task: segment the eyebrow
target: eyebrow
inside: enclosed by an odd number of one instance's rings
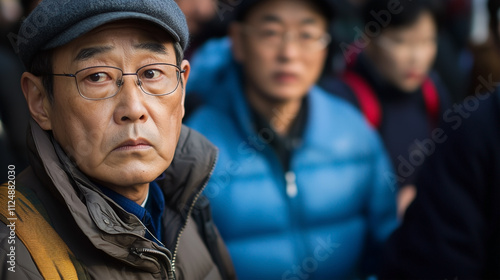
[[[74,59],[74,61],[84,61],[92,58],[100,54],[108,52],[115,48],[111,46],[101,46],[99,47],[95,47],[85,48],[79,51],[79,52]],[[134,44],[134,48],[139,49],[147,50],[159,54],[169,54],[166,48],[163,44],[151,42],[147,43],[143,43],[135,45]]]
[[[283,21],[278,17],[274,15],[264,15],[260,20],[261,22],[266,23],[282,23]],[[300,23],[300,25],[307,25],[314,24],[318,23],[318,20],[314,18],[304,18]]]
[[[312,18],[307,18],[303,20],[302,20],[301,24],[304,25],[315,24],[319,22],[316,19]]]
[[[164,44],[153,42],[146,42],[148,43],[143,43],[135,45],[134,44],[134,48],[139,49],[145,50],[153,52],[157,54],[163,54],[161,55],[168,54],[167,48],[163,45]]]
[[[79,52],[74,59],[74,61],[84,61],[94,57],[99,54],[100,54],[111,51],[114,48],[110,46],[103,46],[99,47],[95,47],[85,48],[79,51]]]
[[[260,20],[261,22],[268,23],[280,23],[282,22],[280,18],[274,15],[264,15]]]

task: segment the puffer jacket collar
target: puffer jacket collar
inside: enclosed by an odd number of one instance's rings
[[[179,239],[183,229],[186,225],[192,207],[205,186],[215,165],[217,150],[209,141],[199,134],[183,125],[174,158],[170,166],[165,172],[165,179],[159,183],[164,193],[169,215],[164,221],[163,227],[168,229],[164,236],[166,248],[144,238],[145,228],[137,217],[125,211],[113,201],[102,193],[72,162],[53,138],[49,132],[43,131],[35,121],[31,120],[28,136],[28,146],[30,150],[30,163],[43,185],[48,187],[54,196],[66,204],[75,221],[83,232],[96,247],[113,257],[132,266],[154,273],[163,271],[162,267],[166,268],[170,279],[175,269],[175,259]],[[156,261],[142,257],[145,252],[154,254]]]

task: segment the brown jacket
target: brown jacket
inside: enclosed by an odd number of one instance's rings
[[[215,163],[217,153],[215,147],[202,136],[186,127],[183,127],[173,162],[165,172],[166,178],[159,183],[165,196],[166,208],[162,223],[162,238],[165,248],[143,237],[145,228],[137,217],[125,211],[105,195],[76,168],[52,137],[32,121],[28,141],[31,153],[29,168],[17,175],[15,182],[15,213],[15,231],[19,240],[15,240],[15,272],[9,271],[9,254],[12,245],[9,237],[12,228],[0,226],[0,279],[36,279],[51,278],[57,275],[56,279],[168,279],[188,280],[207,279],[221,279],[221,274],[214,263],[198,231],[196,224],[190,216],[192,209],[208,180]],[[226,276],[235,278],[230,258],[222,241],[218,236]],[[6,184],[0,190],[0,196],[5,202],[8,191]],[[0,219],[8,225],[9,212],[3,211]]]

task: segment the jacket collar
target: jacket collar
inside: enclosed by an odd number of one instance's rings
[[[249,145],[261,146],[266,144],[260,137],[255,137],[257,133],[254,128],[253,123],[251,110],[244,93],[242,71],[237,62],[233,60],[231,65],[226,67],[227,76],[224,82],[221,86],[223,91],[230,93],[227,97],[230,104],[234,104],[227,109],[232,118],[234,118],[237,124],[237,128],[241,130],[242,135],[247,139],[254,139],[248,142]],[[321,131],[325,130],[325,125],[334,125],[338,118],[338,116],[330,106],[331,99],[335,99],[331,94],[324,91],[316,85],[311,87],[306,97],[308,101],[303,105],[307,106],[306,110],[305,122],[302,134],[302,145],[321,145],[326,139],[322,138]]]

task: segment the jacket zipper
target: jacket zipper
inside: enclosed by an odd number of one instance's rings
[[[206,178],[202,188],[197,192],[193,201],[188,211],[188,215],[186,221],[183,225],[176,239],[176,242],[171,264],[170,262],[166,267],[167,269],[168,278],[166,278],[163,269],[161,275],[162,279],[174,280],[176,279],[175,272],[175,264],[181,235],[182,235],[186,227],[195,204],[201,194],[205,188],[215,169],[215,166],[218,159],[218,155],[217,153],[214,160],[213,160],[210,172]],[[158,255],[165,258],[169,260],[168,256],[161,252],[153,249],[145,248],[133,248],[132,252],[137,255],[142,259],[149,260],[153,262],[157,265],[161,267],[161,264],[155,259],[144,255],[144,253]],[[148,229],[143,225],[146,230]]]
[[[175,264],[177,256],[178,248],[181,236],[188,222],[193,209],[196,202],[208,183],[209,180],[213,174],[218,157],[217,153],[216,156],[212,163],[211,169],[209,174],[205,180],[202,188],[197,192],[193,201],[188,211],[188,215],[186,221],[181,228],[177,237],[174,252],[172,259],[172,262],[167,265],[168,280],[176,280],[175,271]],[[157,265],[161,267],[161,264],[155,259],[144,255],[144,253],[159,255],[169,260],[168,256],[161,252],[153,249],[143,248],[135,248],[131,251],[142,259],[149,260],[153,262]],[[166,279],[165,274],[162,269],[161,275],[162,279]]]
[[[159,268],[163,266],[158,261],[158,259],[165,259],[169,261],[169,259],[167,255],[162,252],[159,251],[154,249],[144,248],[133,248],[131,252],[138,256],[142,259],[150,261],[156,264]],[[175,277],[171,268],[171,264],[169,263],[168,262],[165,266],[167,270],[168,278],[169,280],[173,280],[176,278]],[[161,277],[163,279],[167,279],[167,274],[166,276],[164,270],[160,269]],[[160,257],[155,259],[156,258],[148,257],[146,254],[156,255]]]
[[[172,266],[173,278],[169,278],[169,280],[175,280],[175,272],[176,268],[175,265],[177,257],[179,242],[180,244],[180,239],[186,227],[195,204],[201,194],[207,185],[209,180],[211,177],[214,171],[218,158],[218,154],[217,152],[215,159],[213,160],[211,170],[204,183],[202,188],[200,190],[196,195],[190,206],[186,220],[186,221],[182,227],[177,237],[171,266]]]
[[[292,171],[287,171],[285,174],[286,188],[286,192],[288,197],[290,198],[294,198],[296,197],[298,192],[298,188],[296,182],[296,174]]]

